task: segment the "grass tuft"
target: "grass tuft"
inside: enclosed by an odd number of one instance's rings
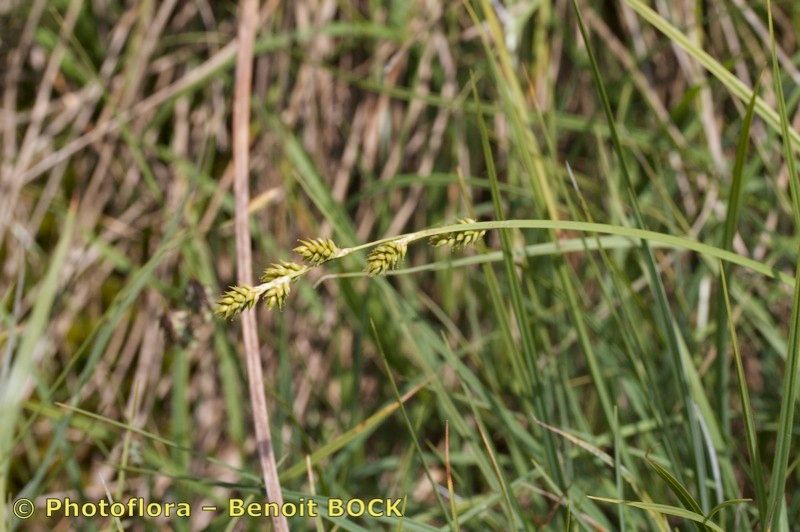
[[[794,0],[695,2],[577,0],[421,2],[193,1],[0,2],[2,84],[0,123],[0,530],[52,529],[367,530],[790,530],[800,519],[796,407],[800,392],[799,133],[794,122],[800,100],[800,4]],[[193,516],[183,521],[143,516],[45,516],[44,499],[67,496],[81,505],[142,497],[149,502],[190,502]],[[237,516],[225,512],[231,498],[254,504],[316,502],[319,515]],[[332,514],[327,503],[358,498],[396,501],[402,515]],[[37,504],[30,520],[13,515],[20,498]]]

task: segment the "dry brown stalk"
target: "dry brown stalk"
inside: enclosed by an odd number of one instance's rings
[[[236,64],[232,135],[233,140],[235,212],[235,226],[238,282],[249,286],[253,282],[250,232],[248,223],[249,185],[249,130],[253,51],[255,35],[255,26],[258,19],[258,0],[242,0],[239,9],[238,36],[239,45]],[[264,389],[264,382],[255,317],[255,308],[244,312],[241,319],[251,403],[256,436],[256,444],[269,501],[282,505],[283,500],[271,438],[269,416]],[[286,517],[279,513],[272,518],[274,529],[279,532],[289,531]]]

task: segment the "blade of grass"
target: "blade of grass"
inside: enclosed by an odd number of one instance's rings
[[[665,515],[677,517],[695,522],[701,524],[706,523],[704,525],[715,532],[724,532],[722,528],[715,524],[707,522],[706,516],[686,509],[664,504],[630,501],[594,496],[588,496],[590,499],[611,504],[620,504],[648,511],[655,512]]]
[[[659,425],[662,434],[667,434],[668,427],[666,421],[669,417],[670,406],[665,401],[663,392],[652,383],[658,382],[657,371],[657,363],[643,344],[641,336],[642,332],[637,323],[638,310],[632,300],[634,295],[629,277],[617,266],[599,237],[595,235],[594,239],[584,239],[584,245],[587,250],[594,243],[600,253],[600,257],[608,271],[614,294],[606,289],[601,290],[620,334],[626,357],[636,376],[640,390],[647,390],[650,399],[643,403]],[[565,166],[573,188],[578,197],[583,217],[591,222],[593,218],[569,163]],[[677,463],[677,448],[671,438],[662,439],[662,443],[671,462]],[[635,471],[636,465],[631,458],[627,447],[622,447],[620,457],[627,468]],[[600,268],[592,255],[588,254],[589,263],[597,279],[601,279]],[[568,194],[564,193],[565,197],[573,217],[578,218],[577,210],[573,207]],[[625,506],[619,506],[619,514],[624,515]],[[619,300],[619,310],[614,303],[615,295]],[[625,444],[620,434],[620,444]],[[605,339],[610,342],[610,338]]]
[[[556,229],[613,235],[634,239],[640,241],[646,241],[650,247],[667,247],[696,252],[707,258],[720,260],[743,267],[772,279],[776,279],[790,287],[794,287],[795,279],[770,265],[693,239],[660,232],[600,223],[568,220],[507,220],[451,225],[428,229],[405,235],[417,240],[432,236],[455,231],[472,230],[521,229]],[[462,266],[503,260],[502,252],[491,252],[484,255],[456,259],[450,264]],[[555,244],[526,245],[525,250],[535,250],[541,254],[554,252]],[[410,273],[439,268],[439,265],[415,267],[396,271]],[[374,241],[358,247],[360,249],[374,246],[397,238],[391,237]],[[363,273],[334,274],[327,278],[352,277],[361,277]],[[577,251],[580,239],[576,239],[568,246],[567,251]],[[599,249],[588,240],[586,246],[590,249]],[[515,256],[523,256],[522,250],[514,250]],[[717,261],[708,261],[711,265],[716,266]],[[619,244],[620,249],[626,247]],[[391,271],[386,275],[394,275]]]
[[[310,458],[307,454],[305,458],[310,495],[313,497],[316,496],[316,492],[315,481],[311,462]],[[317,532],[324,532],[324,527],[322,523],[321,519],[318,515],[314,517],[315,527]]]
[[[756,504],[758,508],[760,522],[766,522],[767,507],[766,490],[766,480],[762,465],[754,416],[749,394],[748,385],[737,338],[728,291],[728,280],[729,274],[724,271],[720,277],[722,282],[721,291],[725,308],[736,370],[738,388],[745,428],[746,441],[750,464],[751,479],[756,496]]]
[[[746,110],[736,151],[723,235],[720,249],[731,250],[741,207],[741,198],[744,186],[744,165],[748,149],[750,133],[759,86],[757,81]],[[717,407],[722,433],[726,438],[730,438],[730,412],[729,397],[730,363],[726,347],[726,327],[720,326],[725,319],[725,304],[722,291],[718,291],[716,302],[716,322],[715,341],[717,356]],[[720,273],[720,284],[727,283],[728,279],[721,278],[725,271],[722,267]]]
[[[488,437],[484,422],[475,404],[474,399],[466,386],[462,385],[474,417],[486,453],[489,457],[502,497],[504,510],[508,521],[507,526],[511,529],[518,529],[522,524],[521,513],[511,488],[498,462],[497,453]]]
[[[482,5],[494,46],[489,46],[488,39],[484,39],[484,45],[489,63],[499,86],[506,87],[500,93],[503,102],[505,114],[513,130],[512,141],[521,160],[531,193],[551,219],[556,220],[560,218],[558,205],[543,162],[543,156],[536,137],[532,134],[530,126],[523,118],[530,115],[526,104],[521,86],[514,70],[512,62],[495,9],[487,0],[483,0]],[[585,323],[584,313],[580,307],[573,281],[575,277],[560,257],[556,257],[554,262],[557,278],[566,300],[566,309],[574,325],[581,348],[589,368],[606,423],[610,427],[613,421],[611,393],[604,377]],[[549,237],[558,245],[558,235],[556,231],[550,231]],[[536,283],[531,280],[529,286],[535,298]],[[526,268],[527,272],[532,272],[534,268]],[[479,113],[478,120],[483,120],[483,116]]]
[[[624,499],[625,495],[623,481],[623,469],[621,459],[623,441],[619,425],[619,419],[618,408],[615,404],[614,409],[614,422],[611,429],[612,429],[614,440],[614,458],[615,480],[618,499]],[[625,507],[620,504],[618,512],[618,522],[620,530],[626,530]]]
[[[751,499],[739,498],[741,499],[733,499],[727,500],[721,503],[716,506],[707,514],[706,519],[709,520],[722,510],[728,508],[728,507],[746,503],[751,501]]]
[[[761,524],[765,529],[778,528],[780,518],[779,507],[784,500],[784,494],[788,463],[792,440],[796,403],[800,382],[798,378],[798,368],[800,364],[800,259],[796,264],[796,282],[793,296],[787,357],[782,385],[782,398],[778,424],[777,443],[771,477],[766,521]],[[800,189],[793,150],[789,135],[790,124],[782,87],[782,80],[777,57],[771,5],[771,1],[767,0],[767,11],[770,36],[774,87],[777,97],[781,130],[783,137],[784,158],[788,171],[795,225],[795,235],[800,227]]]
[[[344,447],[359,437],[364,436],[376,427],[398,409],[400,405],[397,401],[393,401],[354,427],[325,444],[308,456],[313,465],[317,465],[324,459],[332,455],[338,450]],[[285,470],[281,475],[281,480],[288,481],[302,475],[305,471],[306,465],[304,460],[296,463]],[[427,379],[412,387],[400,397],[400,402],[406,402],[428,384]]]
[[[533,405],[537,417],[542,420],[549,420],[543,396],[545,386],[537,366],[537,357],[530,325],[528,321],[523,300],[522,290],[514,262],[513,251],[510,235],[507,231],[501,231],[500,235],[504,261],[505,271],[511,297],[511,304],[513,311],[522,340],[522,350],[525,366],[528,376],[528,399]],[[482,117],[479,113],[478,117],[479,131],[487,170],[492,186],[492,200],[497,220],[503,220],[504,216],[498,185],[498,181],[487,129]],[[555,442],[551,434],[545,431],[544,441],[546,457],[551,475],[560,487],[564,487],[564,479],[557,453]],[[477,92],[473,81],[473,94],[477,99]]]
[[[372,329],[375,341],[382,359],[386,373],[388,377],[400,411],[407,427],[417,453],[433,492],[441,509],[442,513],[451,525],[451,519],[439,492],[438,485],[434,480],[429,466],[426,461],[415,430],[408,415],[403,401],[395,381],[393,373],[382,347],[381,338],[375,326],[374,322],[371,322]]]
[[[698,503],[685,487],[665,468],[648,457],[646,460],[647,463],[667,485],[686,509],[699,514],[703,513]],[[707,528],[703,525],[695,523],[699,530],[706,530]]]
[[[452,518],[452,530],[455,532],[459,532],[460,528],[455,497],[456,498],[453,481],[450,457],[450,438],[449,423],[445,419],[445,471],[448,495],[448,499],[450,504],[450,510]]]
[[[744,83],[673,25],[648,6],[641,0],[625,0],[624,2],[643,18],[689,54],[713,75],[735,96],[743,103],[747,103],[753,96],[753,92]],[[783,135],[791,150],[800,150],[800,133],[793,128],[782,128],[780,114],[770,107],[762,98],[756,97],[755,111],[773,129]]]
[[[671,367],[676,380],[683,409],[688,420],[688,431],[695,471],[695,478],[702,508],[706,509],[709,505],[706,483],[706,470],[704,450],[698,421],[691,405],[691,396],[680,351],[674,319],[670,310],[664,286],[658,272],[654,256],[647,242],[642,242],[642,249],[646,264],[649,281],[657,303],[657,317],[663,333],[666,338],[670,354]],[[577,1],[571,0],[590,62],[594,80],[601,99],[622,174],[634,214],[636,225],[640,228],[645,226],[627,166],[624,151],[618,135],[614,116],[608,96]]]
[[[25,322],[18,348],[0,394],[0,525],[10,521],[6,513],[6,505],[8,498],[7,485],[8,475],[13,453],[17,422],[23,403],[23,393],[25,385],[35,372],[34,350],[41,340],[59,287],[59,278],[73,234],[77,209],[77,204],[73,203],[70,207],[56,249],[49,259],[49,267],[37,293],[34,306],[29,319]]]

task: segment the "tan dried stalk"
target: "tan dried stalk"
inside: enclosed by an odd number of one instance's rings
[[[253,277],[252,270],[251,241],[248,220],[249,188],[249,131],[253,52],[256,23],[258,19],[258,0],[242,0],[240,4],[238,34],[239,47],[237,55],[233,109],[233,137],[235,216],[235,226],[238,282],[245,286],[251,286]],[[269,412],[267,407],[254,308],[242,312],[242,326],[251,405],[255,430],[257,448],[268,500],[282,506],[283,499],[271,437]],[[279,532],[288,532],[288,521],[279,511],[272,519],[274,529]]]

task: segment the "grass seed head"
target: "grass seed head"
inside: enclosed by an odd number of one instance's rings
[[[486,230],[465,230],[463,231],[456,231],[432,236],[429,240],[430,244],[435,247],[449,246],[455,249],[461,249],[473,244],[480,240],[485,234]],[[458,219],[458,224],[469,224],[476,223],[475,219],[469,218]]]
[[[397,265],[405,256],[407,249],[407,245],[405,241],[398,240],[381,244],[374,248],[367,258],[367,264],[366,271],[369,275],[374,276],[382,274],[389,270],[394,269]]]
[[[226,319],[233,317],[245,310],[253,307],[257,302],[259,298],[259,293],[250,286],[244,285],[242,286],[233,286],[219,298],[215,311],[216,314]]]
[[[269,309],[273,309],[277,307],[281,311],[290,292],[290,280],[285,279],[267,289],[265,293],[265,303]]]
[[[306,267],[293,262],[283,261],[279,263],[274,263],[265,269],[261,277],[261,281],[265,283],[269,282],[281,277],[295,275],[292,279],[292,281],[297,281],[297,272],[302,272]]]
[[[330,239],[317,238],[318,239],[299,240],[299,245],[293,249],[297,253],[307,262],[313,265],[319,265],[329,260],[334,257],[338,250],[336,244]]]

